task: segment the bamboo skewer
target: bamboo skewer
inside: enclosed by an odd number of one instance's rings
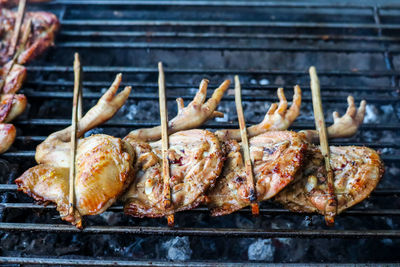
[[[74,184],[76,172],[75,165],[77,141],[76,138],[77,134],[78,114],[78,107],[79,97],[81,89],[81,66],[79,57],[79,53],[75,53],[74,66],[74,92],[73,97],[72,120],[71,132],[70,151],[70,162],[69,185],[69,215],[74,215],[75,199]]]
[[[325,162],[325,168],[327,172],[327,177],[328,191],[329,197],[328,202],[325,207],[325,218],[326,224],[330,226],[334,224],[334,218],[337,212],[337,201],[336,196],[334,190],[334,174],[330,162],[330,153],[328,141],[328,137],[325,123],[320,92],[320,85],[316,70],[314,66],[311,66],[309,70],[311,81],[312,98],[315,121],[316,127],[319,133],[321,152],[324,158]]]
[[[32,23],[31,19],[29,19],[26,25],[26,27],[23,33],[20,46],[15,54],[12,59],[9,68],[5,71],[7,72],[3,73],[1,82],[0,83],[0,93],[5,83],[5,81],[7,77],[11,71],[13,67],[16,63],[20,54],[22,53],[25,48],[27,42],[30,34],[31,32],[31,23]]]
[[[235,101],[238,118],[242,142],[242,146],[244,157],[245,164],[246,176],[247,187],[250,188],[250,193],[249,198],[251,202],[252,215],[259,215],[259,207],[257,201],[255,186],[255,181],[250,156],[249,146],[246,127],[243,110],[241,96],[241,87],[239,77],[237,74],[234,78],[235,80]]]
[[[158,82],[159,90],[159,104],[160,110],[161,130],[162,152],[162,164],[163,186],[163,203],[165,210],[169,210],[172,205],[171,201],[170,178],[170,172],[168,156],[168,115],[166,106],[165,85],[165,79],[163,67],[162,62],[158,62],[159,76]],[[172,214],[167,216],[168,226],[172,227],[174,224],[174,214]]]
[[[19,3],[18,8],[16,21],[14,29],[13,34],[11,41],[11,44],[9,48],[8,53],[9,56],[13,56],[17,45],[23,20],[25,12],[26,2],[26,0],[20,0]]]

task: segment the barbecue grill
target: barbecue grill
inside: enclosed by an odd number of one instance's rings
[[[399,262],[398,249],[400,245],[400,144],[400,98],[398,69],[400,64],[400,5],[383,2],[379,4],[317,1],[313,2],[207,1],[121,1],[57,0],[45,4],[29,5],[28,9],[52,11],[59,17],[62,26],[54,48],[28,66],[28,79],[23,90],[31,104],[27,113],[14,123],[18,128],[18,138],[12,149],[0,157],[0,262],[12,265],[38,265],[205,266],[226,265],[235,266],[266,263],[366,263]],[[136,128],[159,125],[157,83],[157,61],[164,61],[166,77],[169,115],[176,114],[175,98],[182,97],[187,101],[193,97],[201,78],[208,78],[214,86],[237,73],[241,77],[245,115],[248,125],[259,122],[272,102],[277,101],[276,87],[284,86],[289,100],[292,86],[299,83],[303,90],[302,113],[290,129],[297,130],[314,128],[311,99],[307,69],[311,65],[316,65],[320,77],[324,110],[329,125],[332,111],[345,112],[347,95],[352,94],[356,100],[366,99],[368,103],[366,118],[356,137],[332,141],[336,145],[364,145],[380,151],[386,166],[386,174],[369,199],[338,216],[334,227],[325,226],[323,216],[292,213],[271,202],[262,203],[259,217],[252,217],[250,209],[245,209],[228,216],[217,218],[210,217],[206,208],[176,213],[176,227],[168,229],[165,219],[139,219],[125,216],[117,203],[102,215],[85,218],[86,226],[82,231],[60,220],[53,205],[44,206],[32,203],[32,199],[17,191],[14,181],[23,171],[34,165],[35,147],[51,133],[70,124],[73,80],[72,60],[74,51],[80,52],[84,69],[84,110],[90,108],[109,85],[116,73],[123,72],[123,85],[132,85],[133,91],[125,107],[109,122],[88,134],[101,132],[121,137]],[[207,129],[238,128],[233,94],[229,91],[218,108],[226,115],[205,125]]]

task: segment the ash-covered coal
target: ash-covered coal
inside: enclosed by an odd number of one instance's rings
[[[248,250],[248,258],[249,260],[268,261],[273,261],[273,257],[275,249],[272,243],[272,239],[257,239],[256,241],[249,245]]]

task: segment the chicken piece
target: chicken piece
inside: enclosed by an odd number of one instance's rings
[[[342,147],[330,146],[331,165],[334,172],[334,188],[338,203],[337,212],[339,213],[367,198],[377,185],[381,178],[384,171],[383,164],[378,154],[372,149],[365,147],[346,146]],[[293,211],[302,212],[316,212],[324,214],[328,198],[328,192],[326,176],[326,170],[324,164],[324,159],[318,146],[310,146],[306,154],[306,158],[303,169],[298,175],[295,182],[280,192],[275,199],[289,209]]]
[[[0,154],[4,153],[5,152],[10,148],[14,141],[16,136],[16,131],[15,127],[11,124],[6,124],[0,123]]]
[[[162,196],[163,180],[161,176],[162,160],[160,150],[161,143],[146,143],[151,140],[161,139],[161,130],[159,126],[149,129],[142,129],[133,131],[125,138],[135,149],[138,159],[135,165],[136,179],[122,199],[125,204],[125,213],[139,217],[161,217],[182,210],[194,208],[204,201],[206,189],[213,184],[221,171],[223,160],[218,140],[214,135],[207,131],[198,130],[186,131],[174,134],[169,137],[169,151],[171,184],[172,208],[167,211],[162,204]],[[184,107],[182,99],[177,99],[178,115],[169,122],[168,134],[197,127],[208,120],[222,114],[215,110],[230,82],[226,81],[217,88],[210,99],[206,103],[208,80],[202,80],[199,90],[193,100],[188,106]]]
[[[267,131],[276,130],[286,130],[299,114],[301,102],[301,90],[299,86],[295,86],[294,91],[293,103],[289,109],[287,101],[282,88],[278,89],[279,104],[273,103],[261,123],[247,128],[248,137],[254,137],[250,139],[250,154],[252,162],[256,193],[258,201],[268,199],[276,194],[292,181],[296,172],[300,167],[306,145],[297,133],[280,131],[266,133]],[[246,206],[250,205],[252,192],[246,182],[246,173],[241,148],[237,141],[241,140],[240,130],[235,129],[217,131],[216,134],[223,145],[226,159],[222,175],[217,181],[216,185],[207,195],[209,199],[208,206],[211,210],[212,215],[216,216],[229,214]]]
[[[133,171],[134,151],[128,142],[108,135],[94,135],[78,141],[75,167],[76,165],[75,189],[76,205],[75,214],[68,216],[68,205],[70,152],[69,148],[70,134],[70,127],[50,135],[42,144],[37,147],[36,154],[36,159],[39,165],[27,170],[21,177],[16,180],[19,189],[32,196],[37,200],[55,202],[62,218],[78,227],[82,227],[81,216],[98,214],[109,208],[124,191],[132,180],[134,175]],[[120,94],[115,95],[121,81],[121,75],[118,75],[113,84],[94,107],[88,111],[84,117],[79,121],[77,134],[78,138],[87,131],[108,120],[122,107],[129,95],[131,88],[127,86]]]
[[[27,104],[27,100],[25,96],[21,94],[7,94],[3,95],[0,95],[0,122],[2,122],[6,123],[11,121],[23,113],[25,109]]]
[[[28,170],[19,178],[15,181],[19,189],[23,191],[37,200],[42,201],[55,202],[62,218],[79,227],[81,226],[80,216],[89,215],[93,215],[101,213],[111,206],[133,179],[133,170],[132,166],[134,158],[134,152],[129,144],[121,139],[106,135],[99,135],[94,135],[79,141],[76,158],[76,169],[75,186],[76,208],[79,214],[72,216],[67,216],[68,212],[69,178],[69,168],[60,167],[56,165],[42,164],[36,166]]]
[[[57,18],[54,14],[47,12],[26,12],[23,24],[21,29],[25,29],[29,19],[31,19],[32,25],[31,34],[26,43],[23,52],[18,57],[16,63],[23,64],[33,59],[44,52],[46,49],[54,44],[55,34],[59,27],[59,22]],[[14,27],[18,13],[4,8],[0,8],[0,16],[1,20],[0,29],[0,33],[2,37],[0,52],[0,64],[3,65],[9,61],[10,59],[9,51],[13,34]],[[18,48],[19,44],[17,44],[17,50]]]
[[[250,155],[252,163],[254,175],[257,200],[261,201],[269,199],[274,196],[292,181],[293,181],[296,174],[301,167],[303,160],[303,155],[307,145],[298,133],[286,131],[272,131],[255,136],[249,140]],[[208,205],[213,216],[217,216],[229,214],[251,204],[249,197],[251,193],[246,183],[246,173],[241,149],[238,143],[234,140],[230,140],[224,142],[226,160],[221,177],[217,181],[215,187],[210,190],[207,195],[209,200]]]
[[[211,98],[206,103],[205,101],[207,94],[207,88],[209,81],[204,78],[201,82],[200,87],[192,102],[186,107],[184,107],[183,98],[177,98],[178,111],[178,115],[168,122],[168,135],[183,130],[192,129],[200,126],[208,120],[217,117],[224,116],[221,112],[215,111],[223,95],[230,85],[230,81],[226,80],[215,90]],[[135,130],[129,133],[126,138],[145,141],[155,141],[161,139],[161,127],[157,125],[157,127]]]
[[[133,139],[128,139],[130,143],[134,148],[136,153],[137,159],[135,163],[135,171],[136,175],[135,180],[121,199],[124,203],[124,213],[138,217],[160,217],[184,210],[192,209],[205,201],[205,192],[215,181],[221,172],[223,161],[222,153],[218,139],[212,133],[205,130],[190,130],[179,132],[169,136],[169,143],[168,158],[170,162],[170,183],[172,208],[166,211],[162,201],[163,199],[162,157],[161,152],[161,141],[153,143],[147,143]]]
[[[338,202],[337,214],[367,198],[377,185],[384,173],[383,163],[375,150],[366,147],[344,146],[342,147],[330,146],[330,153],[332,169],[334,172],[334,188]],[[294,182],[282,191],[275,199],[286,207],[294,211],[303,212],[318,212],[324,215],[328,194],[326,176],[326,170],[324,164],[324,160],[320,150],[317,146],[310,145],[306,153],[306,158],[303,169],[299,173]],[[333,112],[334,124],[327,128],[328,138],[337,138],[350,137],[356,133],[364,118],[365,112],[366,102],[362,101],[358,110],[355,105],[353,97],[349,96],[347,100],[348,102],[348,108],[346,112],[341,118],[337,112]],[[304,139],[311,143],[319,140],[318,132],[314,130],[300,131]]]
[[[26,78],[26,69],[23,65],[15,64],[11,61],[10,61],[0,69],[0,77],[5,80],[1,80],[2,88],[1,90],[0,88],[0,94],[14,94],[18,92]],[[10,69],[11,66],[11,71]]]
[[[124,209],[126,214],[141,217],[161,217],[179,211],[193,208],[204,202],[206,189],[213,185],[221,170],[223,162],[222,154],[218,140],[211,132],[199,130],[182,131],[201,126],[206,121],[222,114],[216,110],[217,106],[230,83],[227,79],[214,92],[211,98],[206,101],[208,80],[203,79],[193,101],[185,108],[182,99],[177,99],[178,107],[178,115],[169,122],[168,134],[181,131],[169,137],[169,152],[170,167],[172,207],[166,210],[162,203],[163,196],[162,191],[163,186],[162,171],[161,143],[146,143],[151,140],[159,140],[161,136],[161,127],[133,131],[124,138],[135,148],[137,156],[135,167],[136,179],[122,199],[125,204]]]

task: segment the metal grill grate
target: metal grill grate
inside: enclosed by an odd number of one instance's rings
[[[18,121],[19,135],[12,150],[0,156],[0,165],[4,165],[4,171],[0,171],[0,238],[7,239],[9,234],[20,235],[39,232],[56,233],[61,236],[65,233],[95,235],[119,235],[128,234],[147,237],[182,236],[229,239],[234,238],[279,238],[390,239],[395,249],[400,236],[399,203],[400,185],[398,171],[400,159],[400,97],[399,92],[400,36],[400,5],[335,4],[319,3],[239,1],[100,1],[65,1],[61,0],[30,7],[34,9],[54,11],[59,17],[62,27],[55,47],[39,60],[28,67],[29,78],[24,90],[31,105],[28,113]],[[84,66],[84,103],[89,108],[101,94],[98,89],[107,87],[117,71],[124,74],[124,84],[133,85],[133,90],[127,108],[100,129],[104,132],[120,136],[136,128],[158,125],[157,110],[151,110],[157,101],[156,86],[156,61],[165,61],[170,114],[174,114],[173,101],[178,95],[186,100],[191,99],[201,78],[205,76],[214,84],[235,74],[242,75],[244,89],[243,96],[245,112],[249,124],[256,123],[266,110],[269,102],[276,101],[275,89],[280,86],[290,87],[299,82],[303,90],[302,114],[293,126],[294,130],[313,128],[307,67],[313,63],[318,67],[323,91],[323,102],[327,113],[336,110],[344,113],[346,96],[351,93],[359,100],[364,97],[370,105],[369,113],[374,114],[363,126],[355,138],[335,141],[338,145],[363,145],[380,150],[388,172],[370,199],[359,206],[342,214],[334,228],[326,228],[317,216],[291,213],[271,203],[262,204],[260,218],[252,218],[249,210],[243,210],[226,218],[210,218],[205,207],[177,214],[177,228],[169,229],[162,220],[124,218],[112,225],[100,219],[88,218],[88,227],[80,231],[56,218],[55,207],[32,204],[32,200],[17,191],[12,181],[26,169],[34,165],[35,147],[51,132],[69,125],[69,108],[72,97],[72,55],[75,50],[81,53]],[[15,257],[3,253],[0,262],[12,264],[89,265],[121,265],[125,266],[156,265],[194,266],[232,263],[230,258],[198,258],[218,262],[168,262],[159,260],[131,261],[124,257],[87,258],[94,255],[85,255],[84,261],[76,255],[59,259],[57,255],[30,255]],[[205,127],[212,129],[237,127],[234,109],[230,109],[234,97],[227,95],[221,104],[221,109],[229,115],[224,120],[208,123]],[[394,261],[396,256],[374,257],[361,258],[370,261]],[[122,212],[122,206],[113,206],[108,211],[119,219]],[[249,228],[226,222],[247,218]],[[294,221],[291,226],[267,224],[275,221]],[[304,226],[301,222],[310,218],[317,222]],[[349,255],[339,261],[360,261]],[[340,259],[328,258],[322,260],[333,262]],[[146,110],[142,116],[135,108]],[[310,262],[306,257],[297,262]]]

